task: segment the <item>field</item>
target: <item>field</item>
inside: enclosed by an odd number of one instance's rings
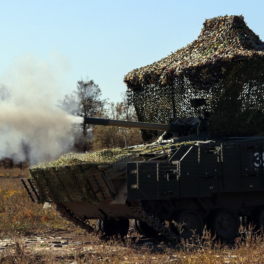
[[[29,173],[27,169],[24,169],[22,170],[19,168],[5,169],[0,167],[0,179],[3,178],[15,178],[28,177],[29,175]]]
[[[222,244],[211,236],[208,232],[204,231],[204,236],[201,238],[194,237],[191,241],[183,241],[181,245],[172,245],[161,237],[154,239],[148,239],[136,234],[131,225],[128,237],[123,240],[117,238],[109,240],[103,239],[100,234],[89,235],[72,224],[61,218],[54,208],[42,209],[42,205],[31,202],[19,179],[15,178],[6,178],[0,177],[0,263],[96,263],[264,263],[263,246],[263,237],[260,233],[252,235],[251,231],[241,229],[241,234],[233,244],[226,245]]]

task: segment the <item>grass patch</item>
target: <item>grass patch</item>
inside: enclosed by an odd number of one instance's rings
[[[3,169],[5,168],[0,168],[0,179],[3,178],[16,178],[25,177],[29,177],[29,173],[28,169],[13,168]]]
[[[27,192],[23,187],[21,181],[18,179],[2,179],[0,182],[0,236],[7,235],[23,234],[42,231],[44,230],[61,229],[75,229],[75,227],[70,223],[61,219],[54,207],[45,210],[42,208],[42,204],[33,203],[28,196]]]

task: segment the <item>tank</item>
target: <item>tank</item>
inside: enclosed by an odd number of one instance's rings
[[[150,65],[133,70],[123,77],[128,89],[128,103],[134,105],[139,122],[132,122],[89,118],[85,118],[83,122],[95,125],[109,125],[140,128],[146,144],[119,150],[106,150],[88,155],[66,154],[55,162],[30,168],[31,178],[28,183],[24,183],[33,200],[43,203],[55,203],[61,214],[88,231],[92,233],[96,226],[89,225],[89,219],[98,219],[98,228],[109,236],[128,233],[129,219],[134,219],[135,227],[138,231],[147,236],[160,234],[177,244],[181,238],[189,239],[194,233],[201,235],[205,226],[222,241],[231,241],[237,236],[240,225],[253,222],[256,230],[264,226],[264,126],[262,121],[264,116],[264,44],[259,38],[245,23],[243,16],[224,16],[206,20],[198,39],[187,46]],[[156,131],[165,131],[157,140],[152,140],[159,135]]]
[[[94,232],[95,226],[89,225],[89,219],[98,219],[98,227],[109,236],[120,234],[126,235],[129,225],[129,219],[134,219],[136,229],[141,233],[147,236],[153,236],[159,233],[174,241],[179,241],[180,237],[189,238],[195,233],[201,234],[205,225],[221,239],[227,241],[236,237],[242,219],[246,221],[254,221],[258,229],[264,224],[263,159],[263,137],[231,137],[223,136],[213,140],[208,132],[208,120],[200,118],[186,118],[178,119],[170,124],[155,124],[91,118],[85,118],[84,122],[90,124],[129,127],[165,131],[158,140],[151,143],[119,150],[106,150],[92,154],[98,158],[88,162],[85,158],[86,154],[66,154],[57,161],[41,166],[30,167],[31,178],[28,183],[24,183],[32,199],[42,203],[55,203],[59,212],[66,218],[90,232]]]

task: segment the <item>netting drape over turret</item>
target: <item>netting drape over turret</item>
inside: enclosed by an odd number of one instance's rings
[[[199,116],[204,117],[210,117],[210,133],[217,135],[264,135],[263,113],[264,105],[264,44],[259,38],[246,24],[242,16],[225,16],[206,20],[198,39],[187,46],[152,64],[129,72],[124,78],[128,88],[128,99],[135,107],[139,121],[145,122],[166,123],[175,118]],[[146,139],[152,134],[145,134]]]

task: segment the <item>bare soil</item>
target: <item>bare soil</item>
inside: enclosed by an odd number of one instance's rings
[[[144,261],[149,258],[151,259],[151,263],[158,263],[162,260],[164,264],[167,261],[178,260],[176,253],[169,256],[164,254],[170,247],[168,244],[164,243],[164,239],[161,237],[154,239],[150,239],[140,236],[131,229],[130,230],[129,234],[125,239],[115,238],[106,238],[97,234],[76,233],[65,230],[59,230],[46,232],[42,234],[36,234],[24,235],[13,237],[5,237],[0,240],[0,254],[2,257],[0,263],[5,263],[6,259],[19,259],[18,255],[23,253],[25,260],[30,258],[32,262],[30,263],[91,263],[108,262],[112,263],[114,259],[116,263],[135,263],[140,259]]]

